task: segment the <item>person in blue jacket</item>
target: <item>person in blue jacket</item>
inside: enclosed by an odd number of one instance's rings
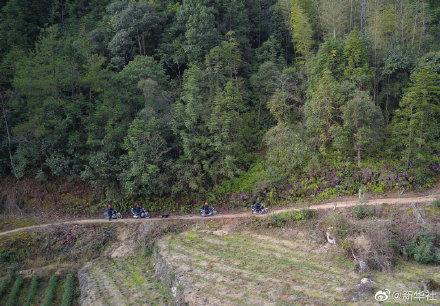
[[[204,211],[207,216],[210,212],[210,208],[207,201],[206,203],[205,201],[203,208]]]
[[[109,204],[107,208],[107,212],[109,221],[111,221],[112,217],[113,217],[113,213],[114,211],[111,205]]]

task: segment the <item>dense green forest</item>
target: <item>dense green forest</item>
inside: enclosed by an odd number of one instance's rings
[[[207,198],[216,203],[257,198],[270,201],[289,200],[313,194],[319,199],[354,193],[361,187],[376,192],[430,187],[435,181],[440,169],[440,0],[213,0],[0,0],[0,89],[1,105],[0,138],[0,174],[5,177],[32,178],[42,181],[81,179],[105,190],[105,198],[126,203],[138,200]]]

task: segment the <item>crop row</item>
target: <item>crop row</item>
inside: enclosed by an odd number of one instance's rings
[[[22,305],[28,306],[40,304],[47,306],[55,305],[59,301],[57,297],[57,293],[62,290],[61,306],[72,306],[75,296],[75,277],[71,274],[67,275],[64,282],[64,286],[59,286],[58,276],[54,275],[51,276],[45,289],[41,285],[41,279],[38,275],[33,276],[29,283],[25,284],[25,279],[21,276],[16,277],[16,273],[18,270],[18,265],[10,265],[7,275],[2,278],[0,276],[0,304],[3,304],[7,306]],[[23,291],[24,288],[28,288],[26,295]],[[44,289],[44,298],[42,299],[43,293]]]

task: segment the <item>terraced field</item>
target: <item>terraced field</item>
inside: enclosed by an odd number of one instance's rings
[[[161,240],[158,244],[161,255],[174,270],[186,300],[189,304],[234,305],[252,304],[258,305],[317,304],[338,304],[350,302],[354,287],[363,277],[353,272],[352,262],[332,251],[316,250],[306,241],[292,241],[269,236],[241,235],[237,234],[222,236],[201,232],[186,232],[182,234],[169,236]],[[424,274],[440,277],[439,268],[409,265],[398,268],[398,279],[386,273],[374,273],[371,278],[379,280],[378,285],[386,284],[389,289],[405,288],[409,290],[418,289],[420,278]],[[370,301],[374,302],[373,295]]]
[[[160,283],[153,278],[152,257],[140,256],[134,257],[104,260],[97,263],[89,264],[80,271],[79,275],[82,286],[80,302],[84,305],[168,305],[172,304],[172,297],[168,294],[168,290]]]
[[[64,276],[46,276],[42,277],[36,276],[32,278],[24,278],[19,276],[10,281],[9,279],[6,289],[0,297],[0,305],[7,305],[11,306],[16,305],[61,305],[65,306],[72,305],[77,305],[75,298],[75,288],[76,284],[73,277],[73,286],[66,291],[64,286],[66,279]],[[69,290],[71,295],[67,298],[68,292]],[[5,276],[3,280],[8,279]]]

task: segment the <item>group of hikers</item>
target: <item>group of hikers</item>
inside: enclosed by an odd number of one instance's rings
[[[136,206],[132,208],[131,209],[134,218],[141,218],[148,217],[150,216],[149,211],[137,203]],[[213,211],[214,211],[212,207],[205,201],[201,211],[204,216],[212,215]],[[108,220],[110,221],[115,218],[115,215],[119,213],[113,208],[111,204],[108,204],[107,208],[107,212]],[[256,204],[251,206],[254,213],[259,213],[265,210],[265,209],[264,205],[263,205],[257,201],[254,203]]]

